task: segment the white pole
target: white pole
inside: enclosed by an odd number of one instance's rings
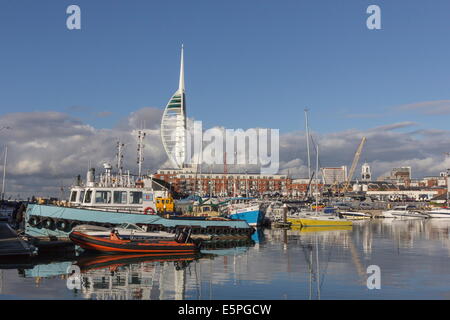
[[[305,113],[305,117],[306,135],[307,150],[308,170],[308,179],[312,178],[311,177],[311,164],[310,153],[309,138],[310,140],[308,121],[308,111],[307,107],[304,111]]]
[[[316,182],[316,214],[318,214],[318,195],[319,191],[318,186],[318,180],[319,162],[319,146],[320,145],[316,144],[316,174],[315,172],[316,178],[315,176]]]
[[[6,174],[7,156],[7,146],[5,146],[5,154],[3,168],[3,173],[2,190],[2,194],[1,198],[3,202],[5,195],[5,184]]]

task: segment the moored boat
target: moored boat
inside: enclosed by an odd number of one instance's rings
[[[407,205],[409,206],[395,206],[394,208],[387,210],[381,212],[380,217],[389,218],[393,218],[401,216],[410,211],[416,209],[416,207],[415,206],[411,206]]]
[[[80,232],[75,231],[70,233],[69,238],[77,245],[86,250],[113,253],[147,253],[151,254],[162,253],[169,253],[173,255],[179,254],[194,253],[198,251],[198,247],[195,243],[179,242],[172,240],[121,240],[123,239],[116,240],[88,235]]]
[[[264,212],[260,208],[260,204],[256,203],[246,203],[241,205],[230,203],[228,218],[235,220],[243,220],[247,222],[251,226],[256,227],[262,225],[264,218]]]
[[[354,220],[366,219],[370,219],[372,217],[370,214],[362,212],[350,211],[342,211],[338,213],[344,218]]]
[[[297,216],[291,216],[287,218],[287,221],[291,223],[293,226],[298,225],[296,226],[309,227],[318,227],[341,226],[352,226],[352,221],[335,215],[329,215],[317,212],[311,212],[302,212]]]
[[[244,221],[236,220],[218,220],[213,218],[191,219],[193,218],[181,219],[177,218],[171,219],[164,218],[158,215],[150,215],[121,212],[113,212],[100,210],[29,204],[25,216],[26,223],[25,228],[26,234],[34,237],[51,236],[59,238],[67,238],[69,234],[75,226],[84,224],[95,225],[110,228],[126,223],[134,224],[146,229],[147,232],[158,231],[175,232],[179,229],[187,227],[192,229],[192,234],[238,234],[250,236],[255,230]]]
[[[436,209],[424,212],[430,217],[428,218],[437,218],[450,219],[450,208],[438,208]]]
[[[122,239],[166,239],[173,240],[176,234],[162,231],[155,231],[149,232],[138,226],[134,224],[129,223],[125,223],[112,228],[114,229],[99,226],[85,225],[80,225],[75,227],[72,231],[77,231],[89,235],[99,237],[109,237],[112,230],[116,231]]]
[[[391,214],[397,219],[420,219],[429,218],[429,215],[427,214],[414,211],[408,211],[404,212],[395,212]]]
[[[321,215],[323,216],[314,216],[302,218],[297,219],[296,224],[301,224],[302,227],[319,227],[342,226],[352,226],[352,221],[338,217],[334,216],[327,216]],[[289,219],[288,220],[289,222],[293,222]]]

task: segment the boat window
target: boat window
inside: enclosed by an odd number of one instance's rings
[[[127,204],[127,192],[125,191],[114,191],[113,194],[113,200],[115,204]]]
[[[130,193],[130,203],[133,204],[142,204],[142,192],[137,192],[133,191],[131,192]]]
[[[129,224],[127,228],[127,229],[132,230],[139,230],[141,229],[137,226],[132,224]]]
[[[91,203],[92,192],[93,191],[90,190],[86,191],[85,197],[84,199],[84,203]]]
[[[79,202],[83,202],[85,193],[85,191],[81,191],[80,194],[79,198]]]
[[[78,192],[76,191],[72,191],[71,195],[70,202],[76,202],[77,200],[77,194]]]
[[[98,203],[104,203],[106,204],[111,203],[111,191],[103,191],[99,190],[101,191],[96,191],[95,196],[95,202]]]
[[[203,210],[203,212],[209,212],[210,211],[210,207],[204,207]]]

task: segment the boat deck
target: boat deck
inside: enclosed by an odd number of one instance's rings
[[[18,238],[17,233],[6,223],[0,221],[0,258],[4,257],[15,256],[29,256],[32,254],[32,250],[28,243]]]

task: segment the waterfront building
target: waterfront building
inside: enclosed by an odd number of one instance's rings
[[[387,201],[405,201],[409,200],[422,201],[428,201],[440,194],[443,190],[434,189],[436,190],[430,189],[425,189],[419,188],[416,190],[409,189],[401,190],[387,190],[389,191],[371,190],[367,191],[367,196],[380,200]]]
[[[258,196],[264,194],[271,194],[278,193],[287,195],[292,184],[287,175],[281,174],[277,174],[243,173],[199,173],[191,169],[159,169],[153,177],[164,181],[168,183],[172,186],[173,190],[179,193],[208,195],[215,196],[232,196],[244,194],[252,196]]]
[[[411,180],[411,167],[400,167],[398,168],[394,168],[392,169],[390,178],[393,180],[401,180],[406,181]]]

